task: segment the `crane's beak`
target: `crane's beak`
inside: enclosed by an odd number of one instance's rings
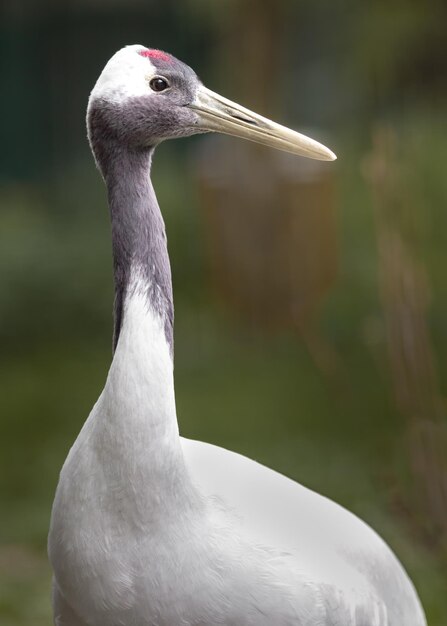
[[[196,110],[199,116],[199,127],[204,130],[218,132],[250,140],[271,147],[295,154],[318,160],[331,161],[336,159],[336,155],[323,145],[306,136],[278,124],[251,111],[217,94],[203,86],[199,86],[193,103],[189,105],[192,109]]]

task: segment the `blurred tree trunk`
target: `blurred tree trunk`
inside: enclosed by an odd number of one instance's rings
[[[221,61],[227,83],[233,87],[240,101],[249,103],[250,107],[266,115],[273,116],[279,112],[280,106],[281,76],[282,78],[281,65],[283,42],[281,32],[284,21],[285,5],[284,0],[233,0],[229,5],[228,22],[222,23],[221,42]]]
[[[337,354],[320,333],[316,320],[325,296],[336,278],[337,256],[333,170],[327,164],[301,159],[251,143],[213,137],[205,144],[199,175],[214,282],[221,300],[247,317],[253,325],[270,329],[288,327],[298,331],[318,368],[331,379],[340,368]],[[282,67],[284,49],[284,31],[287,3],[282,0],[233,0],[227,7],[220,34],[220,63],[225,84],[231,85],[230,97],[268,117],[280,117],[282,86],[289,83]]]

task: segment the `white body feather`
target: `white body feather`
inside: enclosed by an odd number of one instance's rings
[[[188,625],[425,626],[425,618],[412,584],[390,549],[366,524],[333,502],[238,454],[207,444],[180,438],[176,419],[172,361],[160,319],[150,309],[137,285],[126,302],[123,326],[106,385],[67,458],[60,477],[53,510],[48,550],[54,570],[54,604],[56,626],[167,626]]]

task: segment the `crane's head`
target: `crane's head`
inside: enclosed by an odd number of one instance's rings
[[[320,160],[335,160],[335,156],[328,148],[301,134],[273,122],[207,89],[191,68],[167,53],[137,45],[122,48],[109,60],[92,91],[89,102],[87,119],[90,142],[98,158],[96,142],[118,142],[134,148],[153,147],[165,139],[212,131],[219,132],[247,139],[292,153]]]

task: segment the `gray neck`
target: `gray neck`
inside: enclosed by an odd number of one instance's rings
[[[150,170],[153,150],[131,150],[116,146],[107,162],[101,164],[107,188],[112,227],[112,237],[115,291],[114,322],[114,351],[117,345],[125,313],[125,302],[132,285],[132,279],[136,274],[142,278],[148,305],[153,310],[163,319],[166,339],[173,353],[173,302],[171,274],[164,223],[150,178]]]

